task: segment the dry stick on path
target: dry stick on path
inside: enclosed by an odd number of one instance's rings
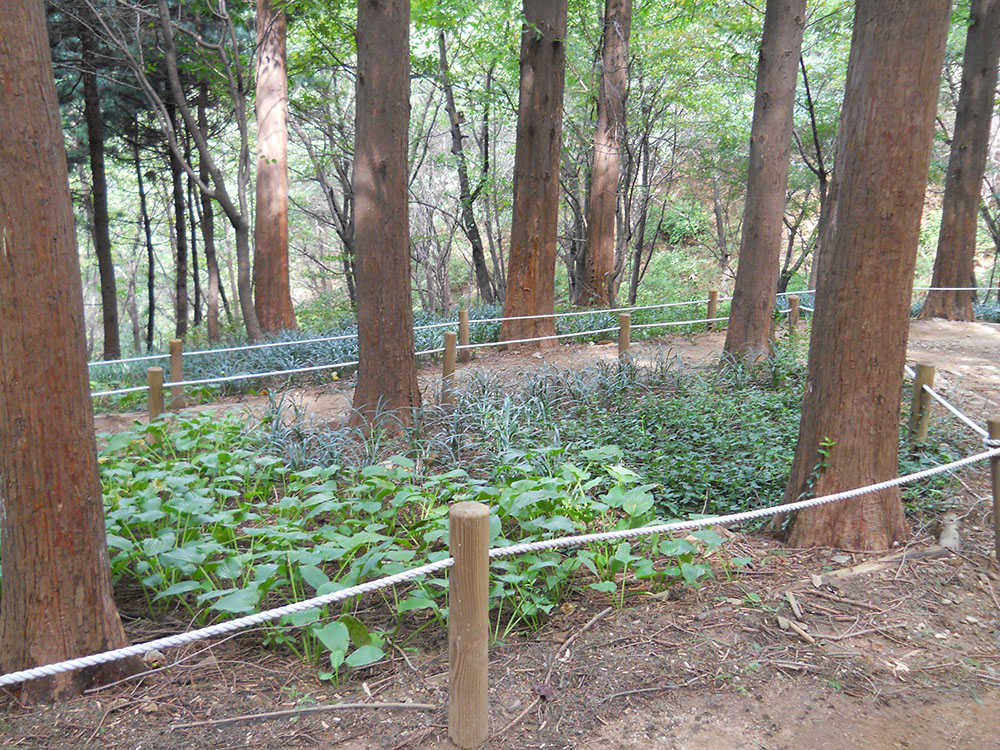
[[[440,708],[433,704],[417,703],[351,703],[329,704],[255,714],[242,715],[220,719],[169,725],[171,730],[175,730],[209,726],[223,726],[250,721],[259,721],[290,716],[300,716],[315,713],[343,710],[398,709],[409,710],[421,710],[432,711]]]

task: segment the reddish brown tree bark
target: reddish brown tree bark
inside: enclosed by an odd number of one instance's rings
[[[0,669],[6,672],[128,645],[112,596],[87,368],[80,275],[61,126],[41,0],[11,0],[0,17],[0,353],[0,498],[0,545],[3,551],[3,587],[0,605]],[[66,699],[101,680],[122,674],[131,665],[120,663],[33,681],[22,686],[21,698],[26,701]]]
[[[359,363],[352,421],[353,425],[371,421],[379,414],[392,413],[400,422],[409,423],[412,409],[420,406],[421,398],[417,382],[411,296],[408,208],[409,40],[409,3],[398,0],[359,0],[356,38],[358,58],[353,189],[355,204],[356,268]]]
[[[908,0],[858,0],[837,151],[838,161],[831,189],[837,219],[831,222],[819,263],[817,296],[799,437],[785,499],[792,502],[804,494],[822,495],[896,477],[900,402],[908,332],[910,299],[950,5],[949,0],[926,0],[917,12]],[[885,549],[908,533],[898,488],[797,513],[788,539],[795,547],[816,545],[871,550]],[[824,443],[825,466],[818,468]]]
[[[1000,0],[972,0],[965,47],[961,85],[946,180],[939,237],[931,286],[945,289],[929,292],[920,314],[921,318],[944,318],[954,320],[973,320],[973,291],[957,291],[955,287],[973,287],[976,243],[982,183],[986,162],[1000,58]]]
[[[287,109],[286,36],[286,12],[272,0],[257,0],[257,29],[256,110],[258,130],[254,270],[256,311],[261,330],[267,332],[297,329],[290,291],[288,240]]]
[[[771,323],[777,286],[790,155],[796,80],[805,19],[805,0],[767,0],[758,66],[749,158],[747,190],[736,278],[724,352],[726,356],[753,362],[769,356],[771,345]]]
[[[584,274],[577,298],[578,305],[610,305],[613,297],[612,290],[615,284],[615,236],[621,145],[625,129],[625,102],[628,83],[628,53],[632,8],[632,0],[606,0],[603,36],[602,66],[599,92],[587,226],[587,241],[583,263]]]
[[[567,0],[524,0],[525,25],[522,30],[520,53],[520,86],[513,181],[513,212],[504,317],[550,315],[554,312],[554,284],[563,98],[565,72]],[[512,340],[555,335],[554,317],[521,320],[505,320],[501,327],[500,340]],[[543,347],[556,345],[557,339],[549,339],[533,345]]]

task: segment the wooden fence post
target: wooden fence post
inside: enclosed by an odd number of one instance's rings
[[[183,361],[182,357],[183,347],[183,341],[179,339],[173,339],[169,341],[170,361],[170,383],[177,383],[183,381]],[[172,408],[182,408],[186,405],[184,399],[184,386],[171,386],[171,404]]]
[[[923,389],[924,384],[932,388],[935,374],[935,366],[927,363],[917,363],[913,386],[913,391],[909,424],[909,433],[912,443],[921,443],[927,440],[930,412],[931,396]]]
[[[459,309],[458,313],[459,323],[459,344],[462,348],[458,354],[458,361],[464,363],[470,361],[472,353],[471,349],[465,348],[470,345],[470,332],[469,313],[468,309]]]
[[[995,456],[990,459],[991,469],[991,477],[993,500],[993,514],[995,545],[995,555],[1000,561],[1000,457]],[[1000,417],[993,417],[988,420],[988,436],[991,441],[1000,441]]]
[[[718,305],[718,290],[709,290],[709,297],[707,313],[707,318],[711,320],[717,317]],[[708,330],[715,330],[717,326],[715,322],[708,322]]]
[[[444,334],[444,350],[442,377],[441,404],[450,404],[454,402],[454,374],[456,367],[457,335],[454,331],[446,331]]]
[[[163,371],[162,367],[149,367],[147,370],[148,398],[148,415],[150,423],[162,413],[164,408],[163,387]]]
[[[787,300],[789,304],[788,322],[790,334],[796,332],[799,321],[799,297],[795,295],[787,296]]]
[[[625,357],[630,347],[630,313],[620,313],[619,318],[618,351],[619,359]]]
[[[448,725],[450,740],[460,748],[474,748],[485,742],[488,734],[488,672],[489,506],[474,502],[459,502],[451,507],[449,515],[449,548],[455,562],[449,577],[449,698]]]

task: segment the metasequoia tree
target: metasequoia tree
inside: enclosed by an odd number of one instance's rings
[[[755,361],[770,355],[772,313],[777,283],[790,155],[796,80],[805,20],[805,0],[767,0],[763,32],[758,63],[747,181],[747,189],[736,280],[723,356]]]
[[[628,49],[632,10],[632,0],[606,0],[605,7],[601,69],[587,223],[587,239],[583,264],[584,276],[577,292],[577,305],[610,305],[616,288],[615,259],[615,234],[622,139],[625,128],[625,102],[628,83]]]
[[[11,0],[0,17],[0,353],[0,545],[3,551],[3,593],[0,608],[0,670],[7,672],[128,645],[113,601],[86,360],[82,291],[62,132],[41,0]],[[28,682],[20,689],[23,701],[58,700],[80,694],[84,688],[127,672],[133,664],[117,663]]]
[[[1000,0],[972,0],[963,63],[961,84],[947,173],[940,230],[931,286],[944,289],[929,291],[920,318],[938,317],[954,320],[973,320],[973,290],[960,291],[954,288],[975,286],[974,271],[976,243],[982,184],[986,163],[1000,57]]]
[[[269,333],[297,328],[290,292],[288,244],[288,222],[287,111],[288,99],[286,65],[286,15],[284,9],[272,0],[257,0],[257,19],[256,110],[258,130],[254,266],[255,306],[261,330]]]
[[[558,213],[560,158],[566,47],[567,0],[523,0],[524,19],[520,48],[520,82],[513,181],[513,210],[504,317],[550,315],[554,312],[554,278]],[[512,340],[555,335],[555,323],[552,317],[506,320],[501,325],[500,340]],[[556,339],[548,339],[535,346],[555,346]]]
[[[353,183],[355,220],[357,307],[359,360],[352,424],[371,422],[380,414],[393,414],[401,423],[410,423],[413,409],[420,407],[421,398],[417,382],[411,299],[408,196],[409,54],[409,3],[392,0],[358,0],[355,149]]]
[[[927,0],[917,9],[909,0],[857,0],[838,147],[838,163],[831,188],[836,219],[829,224],[819,268],[816,302],[799,436],[785,497],[786,501],[867,485],[896,476],[900,402],[908,332],[910,300],[950,4],[949,0]],[[898,488],[801,511],[793,519],[788,541],[795,546],[827,546],[868,550],[885,549],[908,533]]]

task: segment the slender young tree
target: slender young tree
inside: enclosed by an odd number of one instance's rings
[[[1000,58],[1000,0],[972,0],[963,61],[962,77],[943,200],[941,225],[931,285],[940,289],[929,291],[920,318],[944,318],[954,320],[973,320],[973,290],[960,291],[955,288],[975,286],[974,272],[976,243],[982,184],[986,164]]]
[[[897,475],[899,408],[908,333],[910,300],[936,109],[938,85],[950,12],[950,0],[925,0],[917,11],[909,0],[857,0],[837,154],[838,159],[831,189],[837,220],[830,222],[819,262],[817,294],[799,436],[785,498],[793,502],[808,493],[822,495],[889,479]],[[788,542],[796,546],[828,546],[868,550],[885,549],[908,533],[898,488],[801,511],[793,519]]]
[[[94,245],[98,263],[102,303],[103,333],[103,358],[107,360],[118,359],[121,355],[117,302],[117,292],[109,226],[108,193],[105,160],[104,131],[98,82],[96,41],[92,29],[85,24],[81,24],[80,36],[83,55],[81,73],[84,95],[84,118],[86,122],[94,209],[93,229]]]
[[[283,7],[273,0],[257,0],[257,19],[256,110],[258,131],[254,266],[255,306],[261,330],[267,332],[298,329],[291,298],[288,247],[288,178],[287,153],[288,133],[287,120],[286,15]]]
[[[777,286],[790,155],[797,71],[805,21],[805,0],[767,0],[757,73],[747,181],[747,190],[736,280],[723,356],[754,362],[770,355],[772,314]]]
[[[409,54],[409,2],[398,0],[359,0],[356,37],[357,55],[355,150],[353,181],[356,248],[356,268],[359,363],[352,424],[372,423],[379,414],[392,414],[399,423],[410,423],[413,409],[420,407],[421,397],[417,382],[411,294],[408,196]]]
[[[583,264],[584,274],[577,298],[578,305],[610,305],[616,288],[615,267],[615,232],[619,190],[621,148],[626,123],[625,104],[628,81],[628,48],[631,26],[632,0],[605,0],[605,8],[600,80],[587,225],[587,240]]]
[[[566,46],[567,0],[524,0],[520,53],[520,83],[513,182],[513,210],[504,317],[551,315],[554,311],[554,283]],[[499,339],[508,340],[553,336],[555,332],[554,317],[503,321]],[[534,344],[540,347],[556,346],[556,338]]]
[[[128,645],[112,595],[86,358],[81,281],[60,116],[57,104],[42,0],[10,0],[0,15],[0,353],[0,545],[3,551],[3,589],[0,604],[0,669],[7,672]],[[66,700],[92,685],[127,672],[136,664],[122,662],[31,681],[20,688],[22,701]]]

